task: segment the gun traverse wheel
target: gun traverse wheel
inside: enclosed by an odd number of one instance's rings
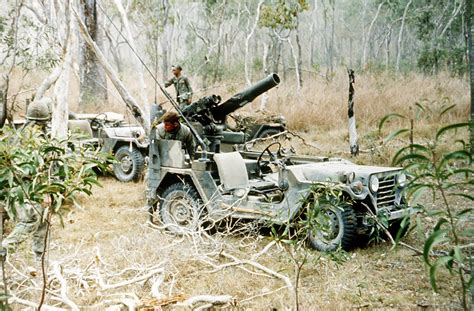
[[[356,218],[354,210],[351,207],[347,206],[340,208],[328,204],[322,206],[320,211],[316,217],[314,227],[309,230],[308,236],[310,244],[312,247],[320,251],[335,251],[340,245],[343,250],[348,250],[354,247],[356,235]]]
[[[128,146],[121,146],[115,154],[116,161],[118,162],[113,164],[113,168],[114,174],[118,180],[124,182],[137,181],[140,177],[142,173],[144,166],[144,159],[142,154],[136,147],[132,146],[132,149]]]
[[[165,189],[161,196],[159,210],[161,219],[164,225],[167,225],[167,229],[173,232],[180,233],[196,231],[199,227],[200,223],[200,218],[202,211],[202,203],[199,194],[195,188],[180,182],[172,185]]]

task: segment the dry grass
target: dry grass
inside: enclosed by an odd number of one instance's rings
[[[64,275],[72,275],[71,271],[81,271],[84,275],[98,267],[104,275],[109,275],[107,282],[114,283],[132,278],[132,273],[115,276],[111,275],[127,268],[144,268],[163,262],[164,278],[159,290],[166,298],[181,294],[185,297],[205,294],[233,296],[236,307],[258,309],[286,309],[293,306],[293,296],[282,281],[250,267],[227,267],[216,272],[203,260],[212,260],[216,265],[230,261],[219,254],[223,251],[232,254],[240,259],[249,259],[272,241],[268,236],[256,234],[247,236],[215,234],[210,237],[190,238],[175,236],[163,230],[158,230],[146,224],[147,216],[144,210],[143,183],[138,183],[126,185],[105,177],[102,181],[105,188],[97,189],[92,197],[81,199],[84,210],[78,210],[66,217],[67,222],[65,228],[56,225],[53,231],[49,262],[58,261],[62,263]],[[424,307],[447,309],[456,306],[458,290],[456,280],[451,276],[445,274],[439,294],[433,294],[420,257],[405,249],[391,250],[389,244],[382,243],[348,253],[347,261],[337,264],[326,255],[309,249],[309,260],[302,270],[300,288],[301,309],[330,309],[369,308],[408,309]],[[150,292],[151,280],[114,290],[100,291],[97,283],[89,279],[89,289],[74,286],[75,282],[70,281],[69,298],[84,309],[115,293],[134,293],[143,302],[151,301]],[[282,247],[275,245],[259,258],[257,262],[293,280],[295,275],[292,262]],[[12,255],[9,261],[20,269],[32,262],[26,245],[17,253]],[[405,241],[421,248],[421,243],[413,233]],[[41,283],[38,276],[23,282],[23,289],[33,282]],[[24,296],[33,301],[38,301],[38,292],[30,292]],[[88,308],[94,310],[103,310],[103,306]],[[58,283],[53,281],[50,286],[57,289]],[[49,295],[48,305],[55,301]]]

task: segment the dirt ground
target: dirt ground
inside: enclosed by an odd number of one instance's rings
[[[50,274],[46,304],[50,307],[72,308],[61,302],[66,297],[81,310],[102,310],[108,307],[123,305],[149,307],[144,310],[173,308],[175,302],[200,295],[231,296],[231,305],[247,309],[282,309],[295,308],[294,290],[290,287],[295,285],[295,265],[286,250],[268,236],[258,232],[247,234],[225,234],[177,236],[149,224],[144,205],[144,183],[120,183],[111,178],[101,178],[103,188],[95,189],[93,196],[80,198],[80,205],[64,215],[64,228],[55,220],[48,259]],[[297,259],[307,254],[308,262],[303,265],[298,288],[299,305],[302,310],[317,309],[370,309],[374,308],[393,309],[450,309],[459,307],[457,282],[452,276],[444,275],[438,295],[432,291],[421,257],[406,248],[391,249],[391,244],[382,242],[346,253],[343,260],[335,261],[330,255],[307,249],[296,254]],[[39,271],[35,273],[32,268],[39,269],[39,265],[34,263],[28,242],[18,252],[10,255],[6,268],[16,298],[34,302],[39,302],[42,280]],[[412,232],[404,241],[418,248],[423,248],[416,232]],[[13,304],[15,310],[24,308],[26,302]],[[61,286],[61,275],[66,285]]]

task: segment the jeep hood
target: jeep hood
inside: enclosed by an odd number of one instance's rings
[[[370,175],[379,173],[394,172],[402,169],[401,168],[357,165],[347,161],[339,161],[335,162],[330,161],[318,163],[303,164],[287,167],[300,182],[310,182],[319,181],[324,182],[326,181],[339,182],[341,176],[354,171],[356,180],[366,180]]]
[[[125,127],[109,128],[104,129],[108,131],[110,137],[130,137],[137,138],[138,136],[142,136],[146,135],[142,127],[138,126],[133,126],[129,127]]]

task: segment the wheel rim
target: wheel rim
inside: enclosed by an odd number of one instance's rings
[[[167,203],[167,211],[172,222],[177,226],[192,229],[196,226],[196,214],[194,205],[192,201],[185,197],[180,194],[177,194],[171,197]]]
[[[170,215],[175,222],[181,226],[189,226],[190,223],[192,223],[192,213],[190,209],[187,205],[185,201],[187,201],[184,199],[180,199],[170,202]]]
[[[133,166],[133,162],[130,156],[126,155],[124,155],[120,160],[120,168],[123,172],[128,173],[132,170]]]
[[[313,232],[313,236],[317,237],[317,239],[326,244],[330,244],[337,240],[341,232],[341,222],[340,218],[336,212],[332,208],[320,212],[316,219],[318,226],[312,230]]]

